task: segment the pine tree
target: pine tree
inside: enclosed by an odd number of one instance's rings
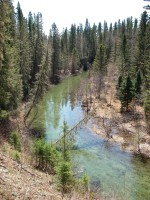
[[[138,48],[139,46],[138,61],[137,59],[138,64],[138,68],[140,69],[142,73],[144,78],[145,78],[146,72],[144,63],[145,61],[145,52],[147,44],[146,36],[146,32],[148,20],[148,18],[149,20],[148,15],[146,11],[144,11],[141,16],[141,18],[139,30],[139,34],[138,39],[139,43]]]
[[[76,44],[77,51],[80,58],[83,58],[83,28],[81,23],[77,28]]]
[[[30,48],[29,39],[28,28],[27,21],[24,17],[19,3],[18,1],[17,12],[17,48],[19,52],[19,64],[21,76],[22,77],[23,91],[24,98],[28,96],[30,92],[30,81],[31,63],[31,59]]]
[[[39,99],[48,88],[49,84],[50,84],[49,81],[51,66],[51,49],[49,47],[49,42],[46,46],[45,44],[45,49],[44,49],[42,58],[41,62],[40,66],[39,64],[40,69],[38,73],[36,73],[36,80],[34,84],[34,86],[32,90],[32,103],[30,107],[25,116],[25,120],[23,121],[27,121],[26,120],[30,114],[34,106],[35,106]]]
[[[148,130],[150,130],[150,19],[147,24],[146,35],[145,40],[146,38],[146,43],[147,45],[145,51],[145,64],[144,62],[145,66],[146,73],[145,80],[145,92],[144,105],[145,113],[147,120],[148,126]]]
[[[116,92],[117,97],[119,97],[119,93],[122,85],[123,79],[124,78],[120,75],[118,79],[118,82],[116,87],[117,93]]]
[[[103,84],[103,79],[105,74],[106,75],[107,70],[107,66],[106,51],[106,47],[102,44],[101,43],[97,49],[95,59],[93,65],[94,69],[96,72],[98,77],[96,78],[98,79],[97,82],[97,93],[99,100],[101,97],[101,92]]]
[[[55,23],[53,23],[52,26],[52,47],[53,51],[52,56],[52,72],[51,76],[52,76],[51,78],[53,83],[57,83],[59,82],[58,71],[59,73],[60,63],[60,38],[59,34],[58,29]]]
[[[122,83],[119,89],[119,99],[121,102],[121,112],[125,107],[126,111],[128,111],[129,107],[129,105],[131,102],[134,96],[134,93],[133,84],[129,75],[122,81]]]
[[[42,60],[44,49],[44,43],[43,26],[42,15],[43,14],[39,13],[33,17],[31,12],[29,13],[28,22],[29,31],[30,47],[30,51],[32,63],[31,64],[31,86],[33,87],[36,80],[36,76],[40,70],[40,65]]]
[[[105,66],[107,66],[106,51],[106,47],[102,44],[101,43],[97,49],[95,58],[94,63],[94,68],[98,70],[101,74],[103,74],[107,71],[107,67]]]
[[[64,71],[64,74],[66,74],[67,70],[69,67],[69,49],[68,47],[69,45],[68,42],[69,44],[68,39],[68,32],[67,27],[63,32],[61,36],[61,69],[65,70]]]
[[[113,61],[116,62],[117,54],[117,33],[118,27],[117,26],[117,22],[115,22],[113,30],[113,41],[114,39],[113,44],[113,48],[112,46],[113,50]]]
[[[103,42],[102,33],[102,26],[100,22],[98,25],[98,44],[101,44]]]
[[[90,30],[89,43],[89,63],[92,64],[95,58],[97,45],[97,37],[96,39],[97,35],[97,27],[94,23],[93,26]]]
[[[123,77],[120,75],[118,79],[118,85],[117,83],[118,87],[119,88],[120,88],[122,84],[123,80]]]
[[[17,57],[16,39],[15,20],[15,16],[14,9],[10,0],[6,0],[8,1],[0,1],[0,26],[2,27],[0,37],[0,45],[1,43],[0,52],[0,76],[1,74],[0,83],[0,119],[6,117],[9,112],[10,111],[17,108],[18,105],[22,96],[22,85],[21,78],[17,61],[18,55]]]
[[[142,83],[142,79],[140,71],[138,71],[135,82],[135,93],[137,97],[141,94],[142,88],[141,90]]]
[[[71,27],[69,39],[69,48],[71,54],[76,47],[76,25],[75,24],[73,25],[72,23]]]

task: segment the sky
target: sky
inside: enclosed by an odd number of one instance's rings
[[[87,17],[92,27],[93,23],[97,24],[100,22],[104,23],[104,20],[108,22],[108,24],[113,23],[119,19],[123,20],[130,16],[140,19],[141,13],[144,11],[142,6],[146,5],[143,0],[19,0],[24,16],[27,17],[29,12],[36,13],[41,12],[43,17],[43,25],[44,31],[47,35],[50,29],[53,22],[55,22],[60,32],[62,31],[64,27],[70,28],[72,23],[73,24],[79,25],[81,22],[84,26]],[[18,0],[13,0],[14,7],[16,8]]]

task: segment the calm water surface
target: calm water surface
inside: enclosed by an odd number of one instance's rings
[[[103,195],[108,194],[112,197],[116,197],[117,199],[130,200],[150,200],[150,160],[142,159],[130,153],[120,150],[120,147],[105,140],[99,136],[98,136],[89,129],[92,119],[88,123],[80,128],[75,136],[75,144],[78,148],[72,152],[73,161],[78,167],[79,171],[86,171],[90,178],[90,182],[92,190],[96,190]],[[62,131],[63,121],[66,120],[70,128],[79,122],[84,116],[84,112],[81,107],[81,101],[80,103],[81,95],[80,91],[81,85],[81,79],[84,75],[72,77],[65,80],[60,84],[54,87],[44,96],[43,100],[39,103],[38,108],[38,112],[37,117],[33,126],[45,128],[46,140],[50,142],[56,140],[60,135]]]

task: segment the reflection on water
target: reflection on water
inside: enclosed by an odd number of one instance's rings
[[[121,151],[118,146],[109,142],[98,136],[94,133],[90,131],[89,127],[92,121],[83,126],[78,130],[78,134],[75,135],[75,147],[72,153],[73,161],[78,167],[81,172],[85,171],[89,174],[91,182],[91,187],[95,192],[95,190],[102,194],[111,194],[112,197],[117,197],[118,199],[131,200],[150,200],[150,160],[144,160],[130,153]],[[72,127],[77,123],[84,117],[84,113],[81,107],[80,96],[79,92],[81,76],[78,76],[67,79],[60,84],[52,88],[45,96],[42,101],[38,104],[39,110],[38,115],[34,124],[36,126],[41,125],[45,127],[46,133],[46,141],[53,141],[58,138],[62,131],[63,121],[66,120],[69,126]]]

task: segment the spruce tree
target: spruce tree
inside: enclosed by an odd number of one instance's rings
[[[59,34],[58,29],[55,23],[53,23],[52,26],[52,47],[53,51],[52,56],[52,70],[51,79],[53,83],[58,83],[59,81],[59,77],[58,77],[60,66],[60,38]]]
[[[15,17],[14,8],[11,1],[7,0],[8,1],[0,1],[0,26],[2,27],[1,31],[0,42],[1,45],[0,50],[0,76],[1,74],[0,83],[0,119],[6,117],[9,112],[10,111],[17,108],[18,105],[22,96],[22,86],[21,77],[19,72],[19,68],[17,60],[18,57],[16,45],[16,36],[15,21]]]
[[[76,47],[76,25],[75,24],[73,25],[72,23],[71,27],[69,39],[69,48],[71,54]]]
[[[68,47],[69,45],[68,42],[69,44],[68,39],[68,32],[67,27],[63,32],[61,36],[61,69],[65,70],[64,71],[64,74],[66,74],[67,70],[69,67],[69,49]]]
[[[145,59],[145,52],[147,44],[146,36],[146,32],[148,21],[149,20],[148,15],[146,11],[144,11],[141,16],[140,26],[139,28],[138,43],[139,41],[138,47],[139,49],[137,61],[138,65],[138,67],[141,71],[143,75],[144,79],[146,75],[145,63],[144,65]]]
[[[119,99],[121,102],[121,111],[125,108],[127,112],[129,108],[129,106],[134,96],[134,91],[133,84],[129,75],[122,81],[122,83],[119,89]]]
[[[98,70],[101,74],[104,74],[107,70],[107,66],[106,51],[106,47],[102,44],[100,44],[97,49],[95,58],[94,63],[94,68]]]
[[[117,91],[116,94],[118,98],[119,96],[120,88],[121,88],[123,80],[123,77],[120,75],[118,79],[118,84],[117,82],[116,91]]]
[[[135,93],[137,97],[140,95],[142,90],[141,89],[142,83],[142,79],[140,71],[138,71],[135,82]]]
[[[146,73],[145,80],[145,88],[144,86],[145,91],[144,104],[145,114],[147,119],[148,125],[149,128],[150,126],[150,21],[149,19],[147,26],[146,33],[146,37],[145,37],[147,45],[145,51],[145,64],[144,62],[145,66]]]
[[[23,88],[23,92],[24,98],[28,96],[30,92],[30,83],[31,61],[31,57],[30,48],[29,39],[28,28],[27,21],[24,17],[19,3],[18,1],[17,10],[17,48],[19,52],[19,59],[18,57],[20,71],[22,79]]]

